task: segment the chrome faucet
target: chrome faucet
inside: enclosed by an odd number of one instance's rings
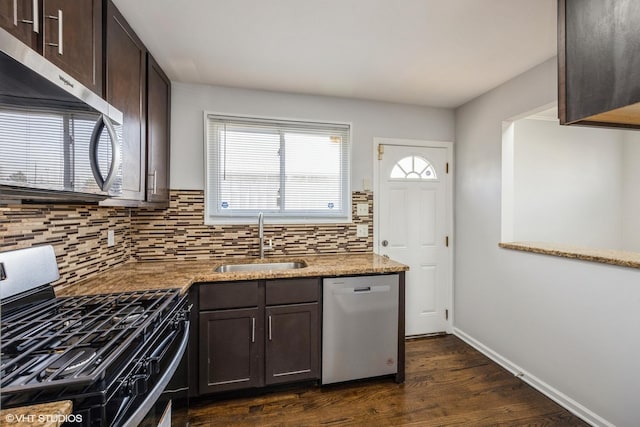
[[[260,211],[258,215],[258,233],[260,249],[260,259],[264,259],[264,215],[262,211]]]

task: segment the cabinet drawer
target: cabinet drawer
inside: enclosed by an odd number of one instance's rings
[[[307,279],[292,279],[272,280],[266,281],[266,305],[278,305],[311,302],[317,302],[319,299],[319,278],[311,278]]]
[[[207,310],[254,307],[258,306],[259,300],[258,281],[239,281],[235,282],[213,283],[200,285],[199,292],[199,307],[200,311]]]

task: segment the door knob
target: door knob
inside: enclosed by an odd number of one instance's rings
[[[381,243],[383,247],[387,247],[388,246],[388,242],[387,240],[383,240]]]

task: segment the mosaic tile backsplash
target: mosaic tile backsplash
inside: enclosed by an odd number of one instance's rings
[[[138,209],[132,210],[132,222],[133,256],[140,261],[150,260],[177,259],[191,260],[233,256],[250,257],[259,256],[259,246],[257,220],[255,225],[222,225],[210,226],[204,224],[204,191],[171,191],[170,207],[164,211]],[[273,240],[273,250],[265,251],[265,256],[272,256],[361,252],[372,252],[373,248],[373,194],[369,192],[352,192],[353,223],[347,224],[285,225],[264,225],[264,238]],[[368,203],[370,215],[361,217],[356,216],[356,207],[357,203]],[[356,238],[356,224],[368,224],[368,238]]]
[[[170,206],[167,210],[102,207],[95,205],[32,204],[0,206],[0,252],[45,244],[54,245],[61,277],[57,284],[71,284],[132,259],[141,261],[154,260],[189,260],[238,256],[259,256],[257,225],[238,225],[210,226],[204,225],[204,192],[195,190],[172,190]],[[317,254],[329,254],[373,251],[373,194],[369,192],[352,192],[353,222],[348,224],[286,225],[265,225],[265,238],[273,240],[274,250],[265,252],[266,256]],[[368,203],[370,215],[361,217],[356,216],[357,203]],[[368,238],[356,238],[356,224],[367,224]],[[107,230],[115,230],[115,246],[107,247]]]
[[[84,279],[129,260],[131,256],[131,225],[129,209],[100,207],[96,205],[33,205],[0,206],[0,251],[19,249],[39,245],[50,244],[54,246],[61,278],[55,284],[72,283]],[[114,230],[115,246],[107,247],[107,230]]]

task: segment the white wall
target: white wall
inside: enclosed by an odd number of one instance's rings
[[[625,133],[623,145],[623,169],[624,173],[623,184],[623,193],[622,226],[624,231],[622,239],[622,249],[630,251],[640,252],[640,131],[634,131]]]
[[[556,101],[556,61],[552,59],[464,105],[456,111],[455,268],[455,300],[454,325],[457,332],[495,352],[526,372],[525,379],[531,381],[538,379],[561,399],[595,423],[612,423],[619,426],[640,426],[640,364],[640,270],[500,249],[501,177],[501,143],[502,121]]]
[[[558,121],[524,119],[514,122],[514,229],[513,240],[555,242],[583,246],[615,249],[621,247],[622,148],[623,132],[618,130],[560,126]]]
[[[328,97],[271,92],[180,83],[172,82],[171,160],[171,189],[204,189],[203,166],[203,111],[234,114],[266,116],[285,118],[347,122],[352,123],[352,190],[363,190],[363,177],[372,180],[372,142],[374,137],[381,137],[449,141],[454,141],[454,113],[452,109],[433,108],[378,102]]]

